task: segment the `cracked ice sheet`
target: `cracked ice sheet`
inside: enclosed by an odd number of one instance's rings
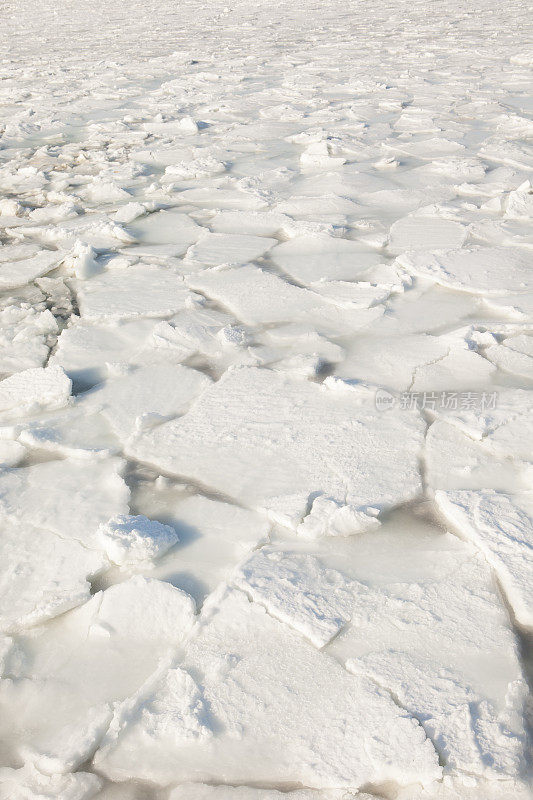
[[[288,283],[270,272],[249,265],[235,269],[230,268],[205,270],[187,278],[187,282],[191,289],[200,291],[229,309],[242,322],[249,325],[260,325],[291,322],[295,320],[305,320],[316,326],[319,331],[327,334],[332,331],[338,335],[363,328],[382,314],[382,308],[353,310],[337,309],[332,314],[332,307],[320,295],[308,290]]]
[[[14,0],[13,13],[2,20],[2,139],[0,183],[10,198],[0,201],[0,228],[2,242],[30,242],[17,252],[0,245],[5,269],[23,281],[22,264],[49,246],[72,247],[78,239],[107,252],[98,257],[99,265],[119,269],[111,250],[127,251],[127,262],[141,255],[154,268],[186,275],[191,269],[171,258],[203,231],[184,215],[219,233],[299,238],[321,234],[349,243],[357,238],[384,260],[390,252],[416,246],[453,248],[455,290],[433,282],[436,276],[381,280],[366,273],[356,276],[378,286],[314,286],[330,304],[319,320],[308,316],[309,327],[343,339],[315,344],[318,355],[336,363],[354,345],[349,333],[356,328],[335,306],[358,305],[364,334],[440,334],[473,319],[522,319],[533,310],[529,296],[503,286],[496,295],[478,291],[479,269],[463,269],[469,258],[459,248],[477,243],[509,253],[531,251],[526,216],[532,210],[525,169],[532,164],[527,148],[531,56],[527,45],[527,6],[514,0],[509,5],[482,0],[475,12],[458,2],[433,6],[430,16],[424,3],[374,1],[366,17],[334,0],[325,4],[284,0],[273,10],[269,3],[165,3],[116,0],[101,13],[83,0],[29,4]],[[503,420],[445,415],[462,436],[449,436],[440,458],[441,478],[454,477],[463,488],[475,450],[484,470],[476,485],[494,484],[516,490],[522,462],[531,459],[531,431],[524,412]],[[69,374],[82,389],[121,376],[128,365],[179,364],[178,347],[146,347],[139,317],[135,337],[129,324],[80,325],[70,309],[58,322],[71,318],[58,355],[71,343]],[[368,555],[356,577],[364,582],[372,570],[395,571],[397,582],[405,581],[416,567],[416,550],[403,553],[407,535],[397,530],[398,547],[378,550],[379,530],[350,537],[318,540],[313,545],[344,554],[362,538],[368,541]],[[223,577],[214,534],[186,541],[162,560],[177,558],[164,577],[181,582],[185,570],[205,578],[199,597]],[[470,780],[400,793],[458,800],[515,800],[524,792],[502,780],[497,788]],[[21,343],[30,320],[6,336],[5,374],[44,363],[55,332],[30,354]],[[500,365],[499,380],[513,386],[523,383],[525,358],[498,350],[491,353]],[[245,353],[225,347],[222,359],[208,342],[197,362],[213,376]],[[279,364],[281,348],[255,348],[258,362],[293,371],[307,368],[295,336],[292,364]],[[151,796],[149,786],[107,786],[104,800]],[[176,343],[199,309],[190,307],[190,319],[158,336]],[[262,287],[257,280],[241,306],[256,309]],[[30,286],[16,294],[38,309],[42,302]],[[57,412],[73,430],[81,420],[67,406]],[[240,518],[243,547],[252,541],[253,523]],[[326,173],[302,168],[301,153],[306,151]],[[366,299],[387,305],[373,317],[363,311]],[[404,215],[419,207],[423,220],[407,224]],[[246,331],[254,339],[277,334],[271,329]],[[77,439],[91,449],[88,425]],[[269,296],[278,294],[282,305],[283,285],[277,281]],[[281,311],[295,314],[295,294]],[[43,457],[28,448],[25,464]],[[191,556],[188,566],[178,564],[177,553]],[[163,492],[151,485],[153,506]],[[501,280],[514,279],[505,262]],[[432,567],[438,570],[442,553],[436,550]],[[426,210],[432,199],[442,204],[435,212]],[[461,285],[473,276],[475,293]],[[307,522],[321,503],[334,502],[318,497]],[[211,793],[250,791],[223,787]],[[59,800],[60,788],[55,782],[50,794]],[[478,674],[485,677],[490,664],[482,663]],[[53,274],[65,272],[69,266],[57,264]],[[466,429],[478,442],[464,442]],[[498,409],[504,405],[504,389],[499,392]],[[346,573],[339,558],[332,568]],[[220,212],[216,208],[260,210]],[[457,379],[455,368],[442,380]],[[435,456],[436,427],[430,435]],[[232,528],[229,512],[223,533]],[[80,702],[73,691],[72,708]]]
[[[0,727],[3,736],[9,738],[8,759],[14,763],[21,758],[46,774],[69,773],[91,757],[107,729],[112,717],[112,704],[122,701],[135,692],[158,667],[189,635],[195,620],[195,604],[190,596],[165,582],[136,576],[94,595],[82,606],[44,626],[18,638],[18,646],[23,658],[16,680],[0,683],[0,700],[4,712]]]
[[[509,425],[495,431],[495,435],[478,441],[479,435],[474,438],[456,425],[438,418],[428,429],[425,445],[426,482],[429,490],[469,490],[492,489],[505,492],[513,492],[529,489],[533,472],[531,465],[531,450],[525,429],[527,443],[523,457],[514,445],[515,437],[524,436],[524,430],[520,425],[520,419],[512,431],[508,431]],[[499,443],[497,435],[502,429],[503,446]],[[507,442],[505,433],[510,434]]]
[[[504,344],[495,344],[489,347],[485,351],[485,355],[504,372],[510,373],[520,378],[524,378],[529,381],[533,381],[533,350],[531,344],[533,337],[524,337],[516,336],[505,340]],[[513,338],[519,341],[512,342]]]
[[[517,621],[523,625],[533,626],[533,586],[531,580],[533,564],[533,496],[529,491],[512,495],[486,490],[477,492],[467,491],[446,492],[438,490],[435,494],[437,505],[451,525],[482,552],[496,572]]]
[[[21,468],[6,470],[0,473],[0,519],[14,521],[23,526],[30,525],[50,531],[68,542],[76,541],[89,548],[99,549],[97,534],[98,526],[117,514],[128,513],[129,490],[121,476],[125,465],[122,459],[111,458],[94,460],[80,460],[72,459],[56,460]]]
[[[352,280],[370,267],[382,262],[382,258],[371,249],[360,243],[339,238],[327,237],[299,236],[276,246],[270,254],[271,258],[282,270],[302,284],[307,284],[324,280]]]
[[[167,581],[189,593],[200,603],[223,581],[227,580],[235,566],[252,550],[267,541],[271,525],[265,517],[250,510],[197,495],[184,496],[182,488],[160,486],[154,493],[152,484],[141,484],[134,493],[132,501],[137,509],[149,517],[161,519],[175,530],[179,538],[179,543],[150,569],[151,576]]]
[[[269,371],[251,368],[240,368],[228,371],[219,382],[206,390],[187,413],[178,420],[163,425],[131,442],[127,449],[131,456],[159,467],[171,473],[193,479],[250,507],[266,510],[275,518],[293,526],[304,516],[310,495],[323,494],[341,503],[357,507],[374,506],[385,508],[413,498],[421,488],[418,462],[424,427],[419,415],[398,410],[382,414],[375,410],[374,393],[365,387],[348,387],[340,381],[322,386]]]
[[[342,787],[355,788],[369,782],[394,780],[403,785],[416,781],[427,783],[441,775],[435,752],[417,722],[399,710],[392,700],[372,682],[349,675],[345,670],[267,614],[238,591],[223,589],[204,609],[198,634],[190,641],[180,666],[160,674],[135,697],[116,709],[115,720],[94,759],[99,772],[119,781],[134,777],[164,784],[187,781],[242,783],[295,783],[314,788]],[[142,761],[138,757],[139,747],[145,753]]]
[[[472,442],[481,444],[480,454],[483,450],[487,456],[489,452],[499,461],[503,456],[509,461],[521,461],[527,464],[532,462],[533,456],[530,443],[533,435],[533,392],[524,389],[504,388],[497,387],[495,402],[489,402],[484,410],[474,407],[460,408],[459,402],[457,408],[452,407],[448,409],[440,408],[430,415],[436,417],[436,421],[445,424],[434,429],[428,437],[435,445],[438,439],[444,440],[452,438],[462,443],[461,447],[473,447]],[[447,426],[457,427],[463,436],[451,432]],[[456,465],[456,459],[451,460],[452,467]],[[463,466],[468,465],[468,458]],[[470,488],[458,486],[454,488]],[[487,398],[492,393],[488,391]]]
[[[108,422],[120,441],[125,442],[135,433],[184,412],[193,400],[198,395],[211,384],[211,380],[204,374],[180,365],[159,365],[141,367],[122,377],[107,380],[101,387],[97,387],[85,397],[85,410],[98,410]]]
[[[66,406],[70,398],[72,383],[60,366],[50,366],[45,368],[33,368],[16,373],[0,382],[0,424],[44,410],[55,410]]]
[[[170,316],[185,307],[187,300],[191,295],[184,285],[182,277],[170,270],[147,265],[141,265],[109,271],[95,276],[87,281],[77,282],[76,288],[81,316],[84,321],[124,320],[140,317],[163,317]]]
[[[406,254],[399,257],[398,262],[409,272],[431,278],[437,282],[449,287],[471,292],[498,296],[515,292],[526,292],[532,281],[531,277],[530,254],[528,250],[517,248],[479,248],[451,250],[435,255],[424,253]]]
[[[345,360],[335,368],[335,374],[349,380],[358,380],[399,391],[434,391],[484,389],[491,384],[491,379],[496,371],[491,363],[470,349],[458,330],[452,334],[433,336],[427,334],[381,337],[377,335],[359,337],[352,346]]]
[[[373,329],[377,335],[389,336],[394,335],[427,334],[436,333],[467,324],[466,319],[478,315],[481,301],[478,296],[450,289],[427,281],[419,278],[414,285],[409,286],[407,290],[399,294],[393,293],[386,303],[385,314],[374,323]]]
[[[77,541],[63,539],[48,530],[27,523],[21,524],[3,519],[0,547],[3,573],[0,583],[0,629],[9,632],[15,632],[49,619],[85,602],[90,596],[90,579],[106,568],[107,560],[100,554],[86,549]]]
[[[300,543],[298,548],[284,535],[277,545],[292,555],[305,552],[318,556],[324,565],[339,570],[353,582],[354,601],[351,620],[323,652],[337,658],[353,672],[374,678],[382,686],[389,689],[400,704],[419,719],[445,761],[447,773],[473,774],[499,780],[521,779],[527,745],[524,737],[523,704],[527,689],[523,680],[514,635],[487,563],[470,545],[405,512],[395,512],[380,529],[349,538]]]
[[[242,590],[254,601],[264,606],[269,614],[303,634],[319,649],[327,644],[350,619],[354,601],[351,583],[339,572],[323,568],[318,560],[310,556],[289,554],[267,548],[263,548],[240,565],[233,575],[233,583]]]

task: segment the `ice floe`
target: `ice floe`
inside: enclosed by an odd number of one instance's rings
[[[31,525],[50,531],[67,541],[77,541],[88,547],[98,548],[98,526],[116,515],[128,512],[129,490],[122,477],[124,462],[119,458],[92,460],[65,459],[49,461],[0,473],[0,519],[17,521],[21,526]]]
[[[181,277],[172,271],[146,265],[141,265],[108,272],[98,275],[76,287],[82,320],[86,321],[134,319],[140,317],[163,317],[171,315],[184,307],[189,294]]]
[[[106,562],[99,553],[85,549],[78,541],[62,538],[44,528],[38,528],[28,523],[20,524],[4,521],[0,547],[4,571],[0,587],[0,625],[3,631],[14,632],[51,618],[85,602],[91,596],[89,579],[105,568]]]
[[[527,5],[483,0],[476,6],[374,0],[361,11],[340,2],[216,3],[121,0],[90,8],[84,1],[27,3],[13,0],[0,23],[0,521],[4,571],[0,583],[0,798],[7,800],[333,800],[525,800],[529,797],[526,683],[531,667],[531,495],[533,423],[531,110]]]
[[[119,515],[100,525],[98,532],[102,547],[109,560],[116,565],[132,564],[149,561],[162,555],[180,540],[172,527],[149,519],[142,515]]]
[[[270,549],[263,548],[248,559],[237,569],[233,577],[233,583],[266,609],[268,613],[301,633],[319,648],[327,644],[350,619],[353,603],[353,596],[350,583],[341,573],[322,568],[319,562],[311,556],[293,555]]]
[[[68,403],[71,393],[72,383],[61,367],[57,366],[50,366],[45,368],[34,368],[18,372],[0,382],[0,420],[6,421],[18,418],[44,409],[53,410],[63,407]]]
[[[117,716],[94,759],[100,773],[119,780],[136,777],[166,785],[178,781],[228,782],[299,783],[314,788],[353,787],[390,780],[406,785],[416,780],[426,784],[440,775],[436,753],[417,722],[402,711],[375,683],[353,676],[275,620],[239,591],[227,591],[210,610],[206,610],[204,623],[188,645],[186,658],[179,667],[165,672],[115,711]],[[139,746],[143,747],[144,757],[140,762],[137,756]],[[377,733],[383,724],[387,732],[384,738]],[[201,687],[191,677],[201,675]],[[392,760],[389,742],[395,741]]]
[[[186,415],[143,435],[129,446],[129,452],[137,458],[158,466],[166,471],[193,479],[251,506],[264,509],[291,524],[300,523],[310,499],[318,493],[357,507],[394,505],[414,497],[421,487],[417,465],[423,434],[423,424],[416,414],[402,411],[383,414],[376,410],[373,392],[369,389],[335,390],[265,370],[241,368],[229,372],[216,384],[204,392]],[[396,462],[391,469],[390,457]]]
[[[473,543],[486,557],[489,564],[494,568],[516,618],[523,625],[533,626],[533,592],[531,584],[531,573],[533,558],[532,533],[533,498],[529,492],[507,494],[490,490],[480,491],[436,491],[437,505],[451,525],[462,535]]]

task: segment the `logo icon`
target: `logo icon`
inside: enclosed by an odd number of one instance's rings
[[[377,389],[375,396],[375,406],[378,411],[385,411],[395,407],[396,399],[394,395],[388,391],[384,389]]]

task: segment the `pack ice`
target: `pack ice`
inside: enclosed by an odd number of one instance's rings
[[[206,610],[204,622],[187,648],[188,654],[182,666],[169,669],[139,693],[134,702],[117,709],[117,716],[95,759],[99,769],[113,778],[139,777],[165,784],[187,780],[244,784],[256,781],[280,784],[302,783],[311,787],[355,787],[392,778],[408,785],[415,775],[425,783],[440,775],[436,754],[419,725],[406,715],[374,683],[352,677],[334,661],[322,655],[238,591],[225,591],[217,597],[216,607]],[[395,757],[390,758],[389,736],[396,742]],[[146,755],[140,765],[136,754],[140,745]],[[385,739],[377,732],[382,725],[387,731]],[[191,675],[202,676],[199,686]]]
[[[119,0],[11,2],[0,20],[0,768],[0,800],[529,800],[531,793],[533,370],[533,230],[530,7],[518,0],[426,4],[422,0],[282,1]]]
[[[373,392],[366,387],[350,388],[337,384],[319,385],[266,370],[244,367],[228,371],[219,382],[205,391],[187,413],[174,422],[167,423],[137,438],[128,448],[129,454],[173,474],[197,481],[209,489],[221,492],[248,506],[266,511],[275,520],[294,527],[307,513],[309,504],[315,497],[323,495],[343,504],[364,510],[375,505],[383,509],[411,499],[420,491],[420,477],[417,464],[423,439],[424,424],[418,415],[406,413],[379,414],[374,405]]]

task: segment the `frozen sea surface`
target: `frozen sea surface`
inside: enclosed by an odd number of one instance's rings
[[[364,2],[169,0],[5,0],[0,24],[0,800],[519,800],[530,799],[533,521],[533,153],[531,11],[525,2],[378,0]]]

